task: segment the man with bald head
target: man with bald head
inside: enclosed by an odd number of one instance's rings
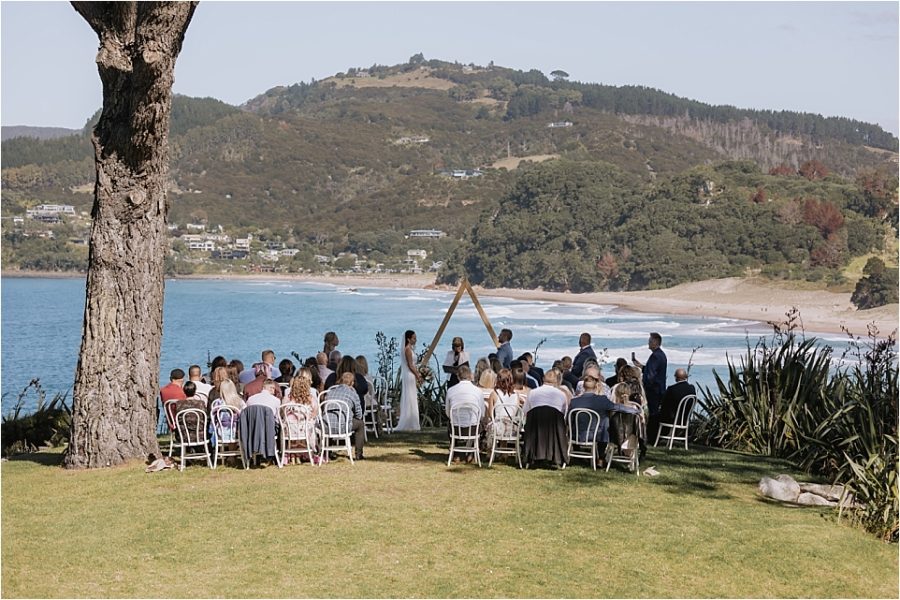
[[[688,374],[686,370],[682,368],[678,368],[675,372],[675,379],[676,383],[668,387],[663,398],[661,410],[660,421],[666,423],[670,423],[674,422],[678,405],[683,398],[689,395],[696,395],[696,390],[694,386],[688,383]]]

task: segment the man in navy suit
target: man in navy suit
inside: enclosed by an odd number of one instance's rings
[[[592,359],[598,362],[595,352],[591,344],[591,335],[585,332],[580,335],[579,340],[580,349],[573,361],[571,369],[565,375],[565,379],[572,384],[573,390],[577,386],[577,382],[582,376],[585,364],[588,359]]]
[[[659,333],[653,332],[649,334],[648,344],[651,354],[645,366],[636,359],[632,352],[632,361],[634,365],[642,369],[642,381],[647,398],[649,410],[649,417],[647,439],[654,439],[658,428],[661,401],[666,391],[666,384],[667,358],[661,347],[662,339]]]

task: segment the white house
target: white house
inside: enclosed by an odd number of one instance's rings
[[[423,249],[411,249],[407,251],[407,259],[414,259],[425,260],[427,256],[427,251]]]
[[[408,235],[409,238],[441,238],[446,236],[447,234],[441,230],[431,229],[426,230],[411,230]]]

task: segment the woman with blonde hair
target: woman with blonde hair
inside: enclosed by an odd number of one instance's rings
[[[487,357],[483,357],[478,359],[473,374],[473,382],[480,382],[481,374],[486,370],[492,370],[491,365]]]
[[[319,405],[316,391],[312,384],[312,375],[310,369],[302,366],[291,381],[289,391],[282,400],[282,405],[289,404],[297,405],[286,410],[284,427],[288,429],[292,437],[297,437],[304,432],[307,439],[307,446],[301,441],[292,441],[293,447],[308,447],[314,451],[317,445],[317,435],[314,423],[319,411]]]
[[[486,402],[491,396],[493,394],[497,379],[497,374],[491,369],[486,369],[481,374],[478,381],[478,385]]]

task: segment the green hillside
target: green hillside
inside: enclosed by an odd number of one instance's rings
[[[205,223],[209,229],[284,241],[306,254],[336,255],[343,251],[378,257],[405,254],[409,229],[441,229],[449,236],[427,248],[436,260],[457,252],[443,277],[451,281],[464,267],[488,285],[547,285],[555,289],[657,288],[686,280],[756,269],[779,276],[839,279],[840,268],[852,258],[878,249],[896,207],[897,140],[875,125],[798,113],[748,110],[711,106],[648,88],[570,82],[559,76],[550,82],[541,72],[427,61],[418,56],[403,65],[347,71],[327,80],[274,88],[236,108],[213,99],[175,98],[172,116],[171,223]],[[25,209],[43,203],[73,204],[78,211],[90,211],[93,168],[89,131],[94,115],[82,134],[54,140],[14,139],[2,143],[3,216],[22,215]],[[583,212],[600,205],[599,215],[553,224],[563,230],[548,247],[534,240],[534,262],[492,246],[490,227],[511,223],[531,231],[549,203],[523,214],[517,207],[527,189],[555,195],[561,184],[566,190],[560,210]],[[791,216],[810,197],[835,205],[846,220],[826,250],[820,230],[812,225],[796,228]],[[22,266],[39,242],[28,241],[4,224],[4,267]],[[579,271],[561,274],[559,281],[545,278],[549,258],[538,256],[552,249],[579,252]],[[649,244],[663,243],[672,263],[648,268]],[[698,198],[697,182],[707,177],[715,189]],[[866,176],[881,186],[874,199],[864,191]],[[801,238],[794,245],[776,241],[788,230]],[[823,167],[805,178],[796,173],[810,163]],[[476,259],[480,249],[498,253],[483,264]],[[472,178],[450,177],[452,170],[469,170]],[[748,200],[761,189],[766,197],[760,203]],[[689,271],[683,266],[692,256],[699,262]],[[678,227],[659,224],[674,217]],[[536,167],[528,159],[551,161]]]

